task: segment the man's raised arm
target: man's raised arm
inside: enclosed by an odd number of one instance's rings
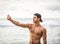
[[[13,23],[14,24],[18,26],[20,26],[25,28],[27,28],[25,27],[30,28],[30,24],[24,24],[19,22],[12,19],[11,16],[7,15],[7,19]]]

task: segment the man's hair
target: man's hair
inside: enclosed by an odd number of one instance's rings
[[[40,21],[43,22],[41,18],[41,14],[37,13],[33,14],[38,17],[39,19],[40,17]]]

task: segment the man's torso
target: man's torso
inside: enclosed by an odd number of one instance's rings
[[[40,44],[40,40],[42,36],[42,32],[43,28],[42,26],[34,26],[34,24],[30,30],[30,44]]]

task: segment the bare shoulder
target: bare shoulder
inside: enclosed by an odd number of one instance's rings
[[[29,28],[31,29],[33,25],[34,24],[28,24]]]
[[[27,25],[32,26],[34,24],[29,24]]]
[[[46,28],[42,27],[42,32],[46,33],[44,32],[46,32]]]

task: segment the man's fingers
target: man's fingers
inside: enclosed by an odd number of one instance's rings
[[[7,16],[9,16],[8,14]]]
[[[11,18],[8,13],[7,18],[9,21]]]

